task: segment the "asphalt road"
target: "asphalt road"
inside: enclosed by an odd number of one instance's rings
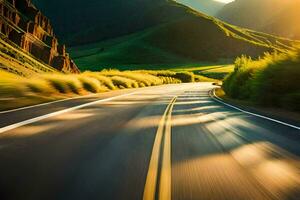
[[[115,200],[246,200],[300,200],[300,130],[296,128],[246,113],[227,106],[211,98],[210,91],[216,86],[206,83],[170,85],[149,88],[118,91],[13,111],[0,113],[0,200]]]

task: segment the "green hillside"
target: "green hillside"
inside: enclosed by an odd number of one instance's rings
[[[107,1],[101,0],[63,0],[33,0],[34,4],[46,14],[51,20],[58,36],[70,46],[86,44],[127,35],[149,28],[153,27],[165,22],[179,18],[180,18],[184,12],[169,6],[172,0],[132,0],[128,1],[122,0],[111,0]]]
[[[50,18],[61,36],[72,48],[70,53],[78,66],[83,70],[97,70],[105,68],[131,69],[136,68],[166,68],[170,66],[199,65],[210,63],[226,64],[232,62],[234,58],[242,54],[257,57],[267,51],[272,51],[276,50],[281,52],[291,48],[293,42],[289,40],[232,26],[214,18],[198,12],[171,0],[134,0],[130,1],[112,0],[108,2],[91,0],[84,1],[76,0],[72,1],[72,9],[68,9],[70,4],[69,0],[63,1],[56,9],[55,4],[56,0],[42,0],[36,2],[38,7],[42,9]]]
[[[98,70],[104,68],[130,68],[138,66],[142,68],[149,68],[153,67],[160,68],[166,68],[166,66],[179,65],[208,63],[229,62],[234,58],[242,54],[249,55],[255,57],[262,54],[267,51],[284,51],[291,48],[293,41],[261,33],[239,28],[222,22],[212,17],[193,11],[186,7],[172,4],[178,8],[185,11],[181,18],[145,30],[134,34],[119,38],[82,46],[72,48],[71,53],[72,57],[81,69]]]

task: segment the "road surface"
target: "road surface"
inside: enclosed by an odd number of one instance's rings
[[[43,105],[7,112],[0,112],[0,200],[7,200],[162,200],[300,200],[300,130],[295,127],[249,114],[223,104],[212,97],[210,92],[215,86],[208,83],[169,85],[140,89],[124,90]]]

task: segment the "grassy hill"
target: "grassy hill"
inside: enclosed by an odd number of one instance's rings
[[[167,68],[171,66],[192,64],[199,65],[206,63],[231,62],[233,58],[244,54],[255,57],[262,54],[267,51],[272,51],[275,49],[278,51],[285,51],[291,48],[293,41],[265,34],[244,29],[224,23],[212,17],[207,16],[180,5],[176,4],[171,4],[182,13],[182,17],[161,24],[133,34],[101,42],[75,47],[71,49],[71,55],[81,69],[98,70],[104,68],[121,68],[128,69],[136,67],[145,68]]]
[[[100,41],[126,35],[152,27],[168,21],[174,19],[181,17],[182,13],[175,9],[170,9],[169,4],[169,0],[132,0],[128,1],[120,0],[111,0],[107,1],[99,0],[47,0],[33,0],[36,6],[44,12],[51,20],[55,28],[57,35],[71,46],[82,44],[91,43],[96,41]]]
[[[289,40],[265,34],[244,29],[224,23],[212,17],[202,14],[187,7],[170,0],[133,0],[129,1],[117,0],[112,0],[108,2],[98,1],[93,0],[83,1],[76,0],[71,3],[67,0],[63,1],[54,8],[50,5],[55,5],[55,1],[41,0],[36,3],[50,18],[63,35],[64,39],[72,46],[71,55],[81,70],[97,70],[105,68],[120,68],[124,69],[141,68],[164,68],[175,65],[183,65],[224,62],[229,64],[235,57],[245,54],[251,56],[256,57],[264,52],[276,50],[281,52],[291,48],[293,42]],[[71,4],[73,9],[68,9]]]
[[[37,7],[43,11],[51,20],[55,28],[55,31],[59,38],[66,42],[71,46],[109,39],[137,32],[160,24],[167,21],[174,20],[181,17],[182,13],[181,13],[169,6],[171,0],[132,0],[128,1],[122,0],[111,0],[107,1],[103,0],[38,0],[32,0]],[[223,4],[209,0],[178,0],[198,8],[205,13],[212,14],[221,8]],[[82,37],[87,35],[90,37]]]

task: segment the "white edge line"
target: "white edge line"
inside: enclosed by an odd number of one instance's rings
[[[209,92],[211,93],[212,91],[214,99],[220,103],[232,108],[233,108],[241,112],[254,116],[275,122],[279,124],[287,126],[295,129],[300,130],[300,127],[278,120],[272,118],[257,114],[247,111],[244,110],[230,104],[226,103],[220,98],[215,94],[215,89],[214,89]]]
[[[131,93],[125,94],[108,98],[99,100],[84,104],[73,107],[55,112],[51,113],[41,116],[27,120],[17,123],[1,128],[0,129],[0,134],[26,125],[40,121],[48,118],[52,117],[69,112],[83,108],[89,106],[99,103],[101,103],[113,100],[119,98],[132,95],[136,93],[137,92],[133,92]]]
[[[29,106],[22,107],[14,109],[4,111],[0,111],[0,114],[5,114],[18,111],[27,109],[32,108],[39,107],[47,105],[50,105],[56,103],[72,100],[91,97],[98,95],[96,94],[89,94],[91,95],[86,95],[82,96],[74,97],[63,99],[52,101],[47,102],[33,105]]]

